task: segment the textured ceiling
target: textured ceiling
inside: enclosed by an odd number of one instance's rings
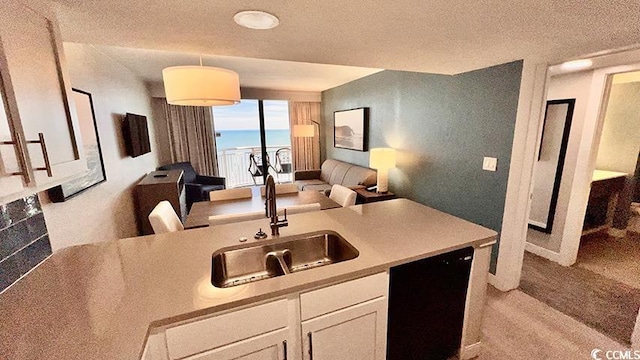
[[[633,45],[640,42],[640,7],[637,0],[477,0],[402,0],[390,1],[298,0],[294,1],[274,0],[241,1],[203,0],[60,0],[59,12],[64,41],[172,51],[367,67],[449,74],[458,73],[524,58],[528,58],[552,62],[609,49]],[[266,10],[280,17],[281,25],[273,30],[259,31],[241,28],[231,19],[238,10]],[[40,2],[47,0],[24,0]]]

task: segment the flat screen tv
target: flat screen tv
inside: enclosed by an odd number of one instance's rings
[[[123,131],[126,149],[129,156],[135,157],[151,152],[150,146],[149,135],[146,116],[127,113],[124,120],[123,127]]]

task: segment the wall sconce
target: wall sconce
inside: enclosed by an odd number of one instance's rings
[[[377,170],[377,193],[386,193],[388,190],[388,170],[396,166],[396,157],[395,150],[391,148],[374,148],[370,150],[370,161],[369,166],[372,168]]]

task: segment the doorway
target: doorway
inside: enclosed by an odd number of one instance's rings
[[[292,182],[291,147],[291,135],[289,122],[288,101],[243,99],[238,105],[231,107],[217,107],[213,109],[216,138],[217,155],[220,175],[227,179],[227,187],[231,188],[264,184],[267,175],[271,174],[279,182]]]
[[[565,156],[566,162],[560,183],[555,215],[549,232],[529,229],[520,290],[626,344],[630,344],[640,302],[640,267],[640,236],[633,235],[634,213],[640,204],[634,204],[640,145],[640,71],[637,78],[638,91],[630,80],[623,85],[619,80],[620,76],[631,78],[632,70],[640,70],[640,65],[612,67],[551,76],[547,84],[547,99],[570,97],[576,98],[573,121]],[[538,161],[534,172],[532,202],[533,208],[536,183],[549,177],[541,176]],[[556,183],[552,183],[546,193],[552,193]],[[532,208],[529,219],[535,219],[536,214]],[[545,146],[543,137],[539,143]]]

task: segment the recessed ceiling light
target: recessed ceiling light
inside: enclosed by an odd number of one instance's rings
[[[234,21],[241,26],[251,29],[256,29],[260,30],[271,29],[279,25],[279,19],[274,15],[266,12],[260,11],[242,11],[234,14]]]
[[[588,68],[592,66],[592,60],[586,59],[581,59],[583,60],[578,60],[566,62],[561,64],[561,68],[568,71],[572,71],[584,69]]]

